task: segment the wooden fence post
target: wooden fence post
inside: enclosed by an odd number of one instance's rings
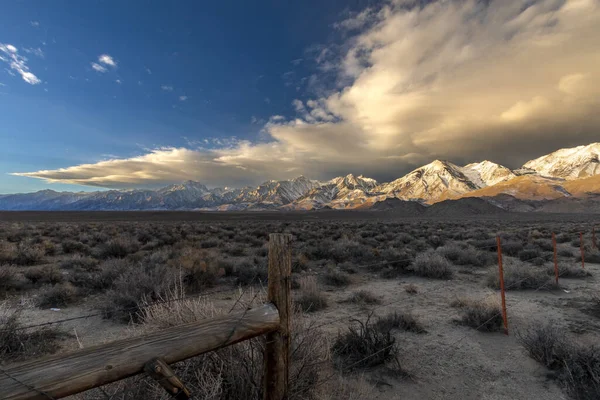
[[[553,250],[554,268],[556,285],[558,285],[559,281],[559,272],[557,258],[557,248],[556,237],[554,232],[552,232],[552,240]]]
[[[501,240],[498,235],[496,239],[497,243],[498,260],[499,270],[499,275],[501,295],[502,307],[502,313],[504,328],[504,333],[508,336],[508,324],[506,307],[505,294],[505,290],[503,272],[502,252],[501,245]]]
[[[585,256],[583,236],[582,232],[580,232],[580,248],[582,263],[582,268],[585,268]]]
[[[279,329],[266,335],[266,342],[264,358],[264,382],[263,387],[265,400],[283,400],[288,398],[288,387],[290,360],[291,338],[290,320],[291,316],[291,248],[292,235],[288,234],[269,234],[268,301],[274,304],[279,311],[280,323]]]

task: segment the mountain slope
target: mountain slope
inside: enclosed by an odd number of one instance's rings
[[[600,143],[594,143],[586,146],[581,146],[570,148],[561,149],[549,154],[530,161],[524,164],[523,168],[532,170],[544,176],[555,177],[566,179],[578,179],[600,174]]]
[[[516,177],[516,175],[509,169],[501,165],[486,160],[479,163],[474,163],[464,166],[461,170],[465,176],[466,176],[475,184],[480,187],[490,186]]]
[[[522,175],[506,181],[461,195],[460,198],[483,197],[493,197],[502,194],[508,194],[518,199],[535,200],[542,200],[555,199],[571,195],[562,185],[564,180],[556,178],[548,178],[535,175]]]
[[[471,181],[463,172],[461,167],[446,161],[435,160],[431,163],[414,170],[405,176],[394,181],[377,187],[377,191],[405,200],[421,200],[430,203],[458,196],[470,192],[479,188],[477,184]]]

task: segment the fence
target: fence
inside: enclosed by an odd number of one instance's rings
[[[277,400],[289,398],[288,387],[290,359],[291,275],[291,234],[270,234],[269,239],[268,304],[238,313],[167,329],[148,335],[87,348],[79,351],[24,363],[6,370],[0,368],[0,392],[6,400],[58,399],[140,374],[145,373],[162,385],[176,399],[188,399],[192,395],[170,368],[171,364],[265,334],[264,375],[264,399]],[[497,250],[502,311],[481,324],[478,329],[500,315],[503,320],[505,333],[508,334],[508,322],[505,293],[511,286],[505,287],[503,278],[502,241],[497,236],[495,245],[475,248]],[[555,280],[557,285],[560,276],[557,262],[556,239],[553,232],[552,237]],[[579,234],[582,265],[585,269],[583,235]],[[317,328],[336,323],[348,318],[342,317],[312,327]],[[452,284],[452,281],[446,281],[427,292],[432,292]],[[379,306],[384,307],[402,303],[404,299],[398,299]],[[591,247],[597,248],[596,237],[593,229]],[[318,386],[334,377],[335,373],[320,380]],[[387,261],[386,265],[408,260],[407,259]],[[376,357],[385,348],[365,358]],[[463,335],[452,344],[457,344],[467,336]],[[533,291],[545,289],[546,283]],[[25,326],[26,329],[47,324]],[[537,256],[523,261],[531,261],[542,256]],[[56,322],[62,322],[81,318],[77,317]],[[368,264],[360,267],[368,267],[376,264]]]
[[[264,366],[264,400],[279,400],[287,398],[288,370],[290,354],[291,272],[291,234],[271,234],[269,244],[268,289],[268,304],[238,313],[178,326],[147,335],[87,348],[79,351],[24,363],[6,370],[0,378],[0,391],[4,400],[59,399],[145,372],[160,383],[176,399],[189,399],[191,394],[181,381],[175,375],[168,365],[262,335],[266,335]]]

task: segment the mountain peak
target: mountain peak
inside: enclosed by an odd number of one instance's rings
[[[563,178],[564,179],[578,179],[600,174],[600,143],[592,143],[592,144],[560,149],[554,152],[530,161],[524,164],[523,168],[535,171],[543,176]]]

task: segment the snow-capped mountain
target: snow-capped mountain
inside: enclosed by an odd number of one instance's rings
[[[378,192],[387,194],[391,197],[396,197],[403,200],[419,200],[429,203],[455,197],[460,195],[481,188],[465,175],[462,168],[452,163],[445,161],[436,160],[431,163],[416,169],[403,177],[389,183],[380,185],[377,189]]]
[[[524,164],[523,168],[535,171],[543,176],[553,177],[567,179],[575,179],[588,177],[600,174],[600,143],[595,143],[585,146],[580,146],[572,148],[561,149],[549,154],[530,161]]]
[[[301,197],[311,190],[321,186],[320,181],[311,180],[303,176],[291,180],[277,181],[271,181],[265,182],[254,189],[250,188],[245,189],[235,198],[235,202],[250,203],[260,203],[285,204],[292,202]]]
[[[516,175],[509,169],[501,165],[486,160],[481,162],[468,164],[461,169],[464,175],[479,187],[484,187],[493,185],[516,177]]]
[[[321,208],[326,205],[334,208],[353,208],[363,203],[373,196],[373,192],[378,184],[376,180],[365,177],[361,175],[357,177],[352,174],[349,174],[343,177],[337,177],[327,182],[321,183],[319,187],[313,188],[287,207],[289,209],[310,209]]]
[[[581,198],[600,192],[600,142],[568,149],[563,149],[528,162],[522,168],[513,171],[501,165],[488,161],[472,163],[462,167],[447,161],[436,160],[413,171],[391,182],[379,184],[375,179],[350,174],[322,182],[301,176],[290,180],[268,181],[256,187],[210,189],[201,183],[190,181],[172,185],[156,190],[115,190],[73,193],[44,190],[33,193],[0,195],[0,210],[222,210],[308,210],[325,208],[344,209],[366,209],[379,202],[389,199],[411,200],[431,204],[448,199],[467,197],[490,197],[507,195],[526,200],[570,198]]]

